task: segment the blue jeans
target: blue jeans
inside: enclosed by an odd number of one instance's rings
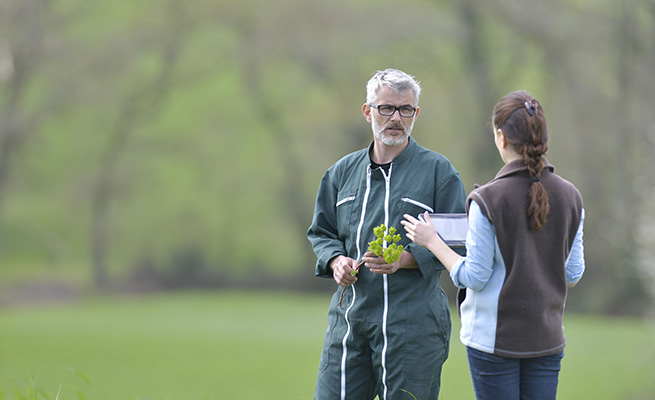
[[[468,360],[476,399],[481,400],[552,400],[556,399],[557,386],[563,351],[553,355],[535,358],[521,359],[516,359],[501,357],[467,347]]]

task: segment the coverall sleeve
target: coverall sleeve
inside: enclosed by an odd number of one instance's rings
[[[465,213],[465,207],[466,193],[459,173],[451,166],[451,171],[441,183],[436,186],[436,190],[435,197],[436,201],[435,208],[435,213]],[[421,275],[426,277],[446,268],[442,264],[428,249],[410,242],[409,249],[418,264]],[[465,248],[459,247],[454,249],[459,255],[465,255]]]
[[[344,243],[339,239],[338,232],[336,210],[338,191],[336,186],[331,178],[331,169],[326,172],[321,181],[317,195],[314,213],[311,225],[308,230],[307,236],[317,257],[317,261],[315,269],[315,275],[320,277],[333,278],[332,271],[328,266],[328,263],[333,257],[346,254]]]

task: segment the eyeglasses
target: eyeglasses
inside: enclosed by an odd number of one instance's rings
[[[397,110],[400,116],[404,118],[409,118],[414,116],[416,112],[416,108],[407,105],[398,107],[391,105],[378,105],[369,103],[369,107],[370,106],[377,109],[380,115],[385,116],[392,116]]]

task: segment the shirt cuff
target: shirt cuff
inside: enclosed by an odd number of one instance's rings
[[[458,277],[459,271],[463,264],[464,264],[465,258],[466,257],[460,257],[454,264],[450,272],[450,276],[452,280],[454,285],[459,288],[466,288],[466,286],[462,285],[459,281]]]

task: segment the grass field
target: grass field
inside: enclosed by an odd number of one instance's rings
[[[312,398],[318,360],[326,325],[326,314],[329,295],[307,295],[272,292],[193,292],[161,294],[141,297],[93,298],[74,303],[7,307],[0,309],[0,399],[102,399],[183,400],[208,399],[299,400]],[[636,319],[570,315],[564,317],[568,342],[561,375],[558,399],[642,400],[655,398],[655,323]],[[472,399],[473,395],[463,346],[458,341],[459,320],[455,313],[453,322],[454,332],[450,357],[444,367],[441,399]]]

